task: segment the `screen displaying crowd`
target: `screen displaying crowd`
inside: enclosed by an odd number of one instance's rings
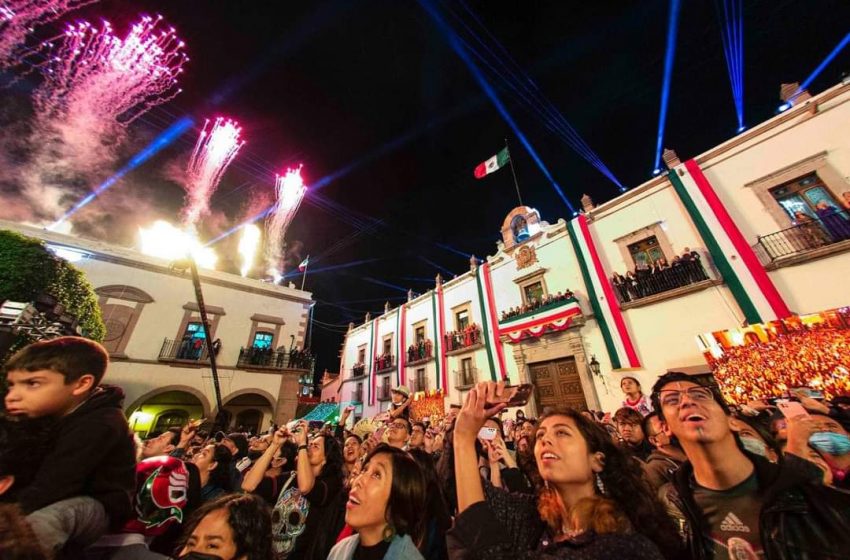
[[[724,396],[731,402],[745,403],[750,400],[781,397],[792,388],[809,386],[828,396],[850,394],[850,307],[815,314],[704,335],[701,339],[710,341],[710,346],[704,353]]]
[[[850,398],[837,392],[823,399],[813,387],[798,387],[784,400],[725,401],[717,389],[679,371],[662,374],[646,392],[636,376],[621,377],[622,406],[611,412],[554,408],[533,419],[521,407],[507,409],[505,385],[486,381],[469,390],[462,405],[417,421],[411,419],[412,394],[405,386],[395,388],[388,411],[354,422],[352,406],[342,409],[337,423],[294,421],[259,434],[222,432],[200,419],[139,440],[130,431],[123,413],[123,391],[109,384],[108,357],[101,345],[80,338],[65,337],[29,345],[5,362],[4,414],[0,418],[0,558],[7,560],[59,558],[245,560],[310,559],[605,559],[847,558],[850,543]]]

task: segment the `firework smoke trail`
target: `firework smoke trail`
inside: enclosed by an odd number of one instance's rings
[[[297,211],[307,190],[301,175],[302,164],[294,169],[288,169],[283,176],[277,175],[275,189],[276,201],[266,222],[268,273],[276,278],[282,276],[283,249],[282,251],[284,237],[289,224]]]
[[[239,272],[245,278],[253,267],[255,258],[259,247],[261,235],[260,229],[256,226],[252,224],[246,224],[242,229],[242,233],[237,250],[242,258],[242,265]]]
[[[98,0],[0,0],[0,69],[16,65],[20,59],[19,50],[24,44],[28,35],[38,26],[59,19],[68,12],[93,3]]]
[[[189,161],[186,181],[184,187],[187,193],[182,220],[185,228],[193,228],[199,219],[209,214],[209,203],[226,169],[244,144],[240,137],[241,129],[235,121],[219,117],[211,124],[207,119]]]
[[[178,78],[188,58],[184,52],[184,45],[172,28],[166,28],[162,19],[143,16],[122,39],[116,36],[108,22],[96,27],[86,21],[69,25],[63,35],[44,42],[29,52],[27,62],[44,77],[32,95],[35,113],[29,138],[30,156],[28,163],[14,170],[13,180],[22,186],[21,194],[43,219],[54,220],[65,213],[69,206],[114,172],[120,147],[126,139],[126,126],[152,107],[169,100],[179,93]]]

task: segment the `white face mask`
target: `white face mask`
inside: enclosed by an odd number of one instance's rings
[[[748,452],[767,458],[767,449],[765,443],[760,440],[760,439],[747,436],[741,436],[740,439],[743,446]]]

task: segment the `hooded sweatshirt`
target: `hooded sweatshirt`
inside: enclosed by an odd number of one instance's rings
[[[50,436],[50,450],[39,465],[32,465],[37,471],[34,479],[27,487],[19,489],[17,497],[20,506],[27,514],[56,502],[76,496],[89,496],[101,502],[113,526],[118,526],[130,517],[132,509],[132,494],[135,484],[135,445],[122,409],[124,394],[120,388],[112,386],[98,386],[86,401],[69,414],[59,419]]]

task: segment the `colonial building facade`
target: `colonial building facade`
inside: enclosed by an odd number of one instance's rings
[[[533,383],[536,391],[527,411],[536,415],[546,406],[558,404],[611,411],[621,406],[620,378],[626,373],[639,379],[647,392],[658,375],[674,369],[703,375],[710,372],[695,340],[698,334],[848,305],[845,277],[850,271],[850,134],[850,85],[838,85],[815,97],[800,95],[793,108],[684,163],[670,150],[664,154],[669,171],[597,207],[586,197],[581,215],[548,223],[535,208],[516,207],[505,217],[496,253],[470,265],[469,271],[453,279],[437,279],[432,290],[348,330],[342,353],[338,402],[355,404],[361,416],[387,409],[392,388],[404,384],[414,392],[445,395],[444,405],[458,404],[475,381],[505,379],[513,383]]]
[[[207,347],[190,274],[173,269],[169,262],[127,249],[0,220],[0,229],[10,229],[44,241],[49,247],[84,271],[96,290],[107,331],[104,342],[112,360],[105,382],[122,387],[126,394],[125,410],[132,428],[141,435],[183,424],[188,418],[213,420],[218,412],[209,359],[211,349]],[[272,421],[279,423],[294,418],[298,400],[299,380],[312,375],[312,363],[289,351],[303,347],[312,299],[311,293],[222,272],[202,269],[200,274],[212,340],[220,342],[216,357],[222,405],[230,420],[229,425],[255,431],[266,430]]]

